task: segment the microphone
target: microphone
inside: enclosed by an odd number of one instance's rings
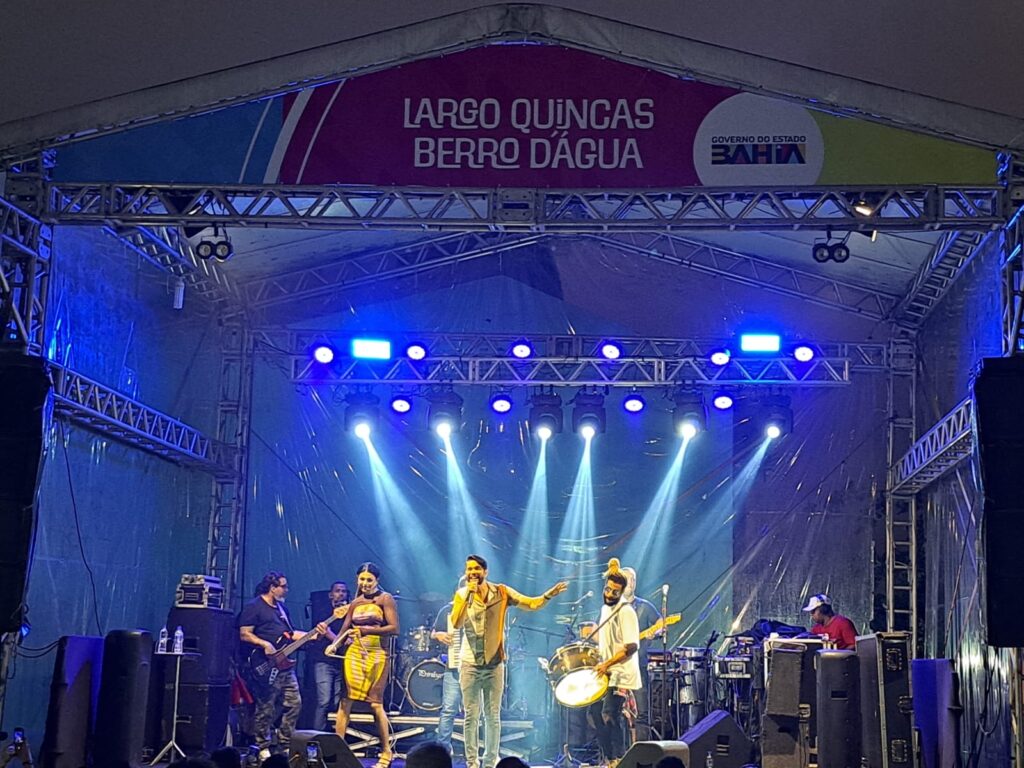
[[[576,600],[566,604],[568,605],[578,605],[583,601],[593,596],[593,590],[589,590],[589,591]]]
[[[667,596],[669,592],[669,585],[670,584],[666,583],[662,585],[661,589],[662,595],[663,597],[667,597]]]

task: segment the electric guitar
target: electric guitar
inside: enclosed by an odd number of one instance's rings
[[[290,657],[306,643],[319,637],[320,633],[313,629],[306,633],[298,639],[283,645],[287,640],[282,636],[274,645],[279,648],[274,654],[267,654],[261,647],[256,647],[248,654],[248,670],[250,681],[258,687],[265,688],[271,687],[280,672],[289,670],[295,667],[297,662]],[[334,609],[331,616],[323,621],[328,622],[344,618],[348,612],[350,606],[344,605]]]
[[[681,613],[677,613],[670,615],[663,619],[659,619],[655,624],[640,633],[639,638],[642,641],[649,639],[665,628],[673,625],[677,623],[681,620]]]

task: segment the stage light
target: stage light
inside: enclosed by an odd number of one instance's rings
[[[845,242],[838,242],[829,246],[831,258],[838,263],[842,263],[849,260],[851,252],[848,246]]]
[[[313,356],[316,362],[323,364],[330,364],[335,359],[335,352],[333,348],[327,345],[322,344],[315,347],[313,351]]]
[[[742,351],[747,352],[761,353],[778,352],[781,346],[781,341],[779,336],[776,334],[749,333],[740,335],[740,347]]]
[[[531,396],[528,418],[531,430],[543,439],[547,439],[554,435],[562,432],[563,426],[563,420],[562,401],[560,396],[552,392],[546,392],[538,391]],[[544,430],[548,431],[548,437],[544,438],[540,431]]]
[[[506,414],[511,410],[513,405],[511,396],[505,393],[498,393],[490,398],[490,406],[493,411],[499,414]]]
[[[596,426],[592,423],[588,422],[583,424],[580,428],[579,433],[585,440],[589,440],[593,439],[597,432]]]
[[[854,211],[858,214],[865,217],[871,216],[874,212],[874,208],[865,198],[861,197],[856,199],[853,205]]]
[[[573,399],[572,426],[575,433],[582,434],[581,429],[585,426],[592,426],[596,433],[605,433],[606,421],[606,415],[604,405],[604,395],[594,391],[579,390]]]
[[[231,257],[234,253],[233,246],[229,241],[225,239],[217,243],[214,248],[213,253],[214,257],[221,261],[225,261]]]
[[[427,396],[430,403],[428,414],[428,423],[431,429],[435,430],[440,436],[445,437],[439,429],[446,424],[448,435],[460,429],[462,422],[462,411],[463,399],[451,390],[432,393]]]
[[[390,402],[390,406],[393,411],[400,414],[404,414],[410,412],[412,408],[412,402],[409,396],[405,395],[395,395]]]
[[[707,416],[702,393],[691,390],[679,390],[674,397],[675,407],[673,411],[673,420],[676,433],[686,439],[691,439],[706,428],[707,422]]]
[[[772,440],[777,439],[787,434],[792,430],[793,422],[793,415],[790,405],[790,399],[784,396],[772,396],[763,400],[763,409],[762,420],[765,436]]]
[[[551,427],[543,424],[537,428],[536,431],[537,436],[543,441],[547,441],[551,438],[553,433]]]
[[[727,365],[730,361],[731,357],[731,352],[727,349],[723,348],[721,349],[717,349],[712,351],[709,358],[712,364],[719,367]]]
[[[196,245],[194,250],[197,257],[204,260],[214,257],[224,262],[234,254],[233,246],[223,229],[214,226],[212,235],[205,237]]]
[[[362,338],[353,338],[351,341],[351,357],[359,359],[387,360],[391,358],[391,342],[384,339]]]
[[[819,263],[824,263],[828,261],[832,258],[832,253],[830,245],[826,242],[817,242],[812,247],[812,258]]]
[[[354,433],[359,439],[366,440],[369,438],[372,430],[371,425],[365,421],[359,421],[354,428]]]
[[[601,356],[608,360],[616,360],[620,358],[622,354],[622,349],[620,345],[614,342],[606,341],[601,344],[600,351]]]
[[[734,404],[734,399],[730,394],[722,392],[715,395],[712,401],[714,407],[718,410],[724,411],[732,408]]]
[[[357,430],[360,425],[364,425],[368,430],[372,430],[379,420],[379,398],[370,392],[356,392],[346,394],[345,401],[347,406],[344,417],[344,427],[347,432]]]
[[[216,244],[215,241],[203,239],[196,245],[195,250],[197,257],[206,260],[210,259],[213,255]]]
[[[796,361],[804,363],[810,362],[815,357],[815,352],[813,348],[805,344],[801,344],[794,348],[793,352],[793,356]]]
[[[424,345],[417,343],[411,343],[405,349],[405,354],[408,359],[416,361],[423,360],[427,355],[427,350]]]
[[[644,398],[638,393],[630,393],[623,401],[623,408],[629,413],[638,413],[644,410],[646,404]]]
[[[443,439],[449,439],[452,433],[452,426],[450,422],[443,421],[436,424],[434,428],[437,435]]]
[[[527,340],[523,339],[514,343],[510,350],[513,357],[520,359],[526,359],[532,356],[534,352],[532,345]]]

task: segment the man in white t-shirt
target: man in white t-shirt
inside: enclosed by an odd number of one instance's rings
[[[642,686],[637,652],[640,640],[637,614],[632,605],[621,601],[627,585],[627,577],[620,571],[607,574],[603,595],[604,604],[601,610],[598,634],[598,648],[601,661],[595,668],[596,673],[609,675],[609,688],[604,697],[591,706],[591,713],[595,723],[600,747],[609,765],[614,766],[624,754],[622,711],[629,692],[639,690]]]

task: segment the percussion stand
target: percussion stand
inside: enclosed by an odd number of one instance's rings
[[[569,745],[571,731],[570,708],[563,706],[556,699],[555,703],[559,710],[564,726],[562,732],[562,750],[552,762],[553,768],[565,768],[571,766],[578,768],[582,767],[582,762],[573,757]],[[574,642],[578,639],[576,628],[578,621],[577,605],[571,607],[572,615],[572,621],[565,626],[566,644]],[[554,698],[554,687],[550,695]]]
[[[390,635],[387,639],[388,646],[387,653],[390,660],[388,667],[388,679],[385,687],[388,693],[388,704],[386,711],[388,715],[400,714],[408,696],[408,693],[400,682],[398,667],[399,662],[398,643],[398,636]],[[401,696],[396,705],[396,688],[401,689]]]

